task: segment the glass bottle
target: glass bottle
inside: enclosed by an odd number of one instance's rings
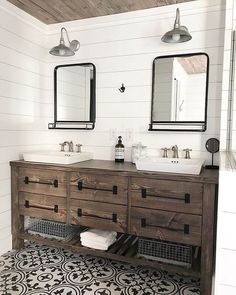
[[[124,144],[122,142],[122,138],[120,135],[118,138],[118,142],[115,147],[115,162],[124,162]]]

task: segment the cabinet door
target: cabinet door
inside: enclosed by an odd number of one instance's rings
[[[19,168],[19,191],[29,192],[33,193],[53,195],[59,196],[66,197],[66,174],[60,171],[39,169],[23,168]]]
[[[104,202],[118,204],[127,204],[127,196],[128,182],[127,178],[117,175],[97,174],[76,172],[71,175],[70,187],[71,189],[71,198],[94,201]]]
[[[127,210],[126,206],[96,202],[78,200],[72,199],[70,206],[71,224],[78,224],[89,227],[107,230],[113,230],[119,232],[125,232],[127,228]]]
[[[202,184],[197,183],[183,182],[179,181],[159,180],[148,178],[138,178],[134,177],[131,181],[131,205],[133,206],[147,208],[166,210],[170,211],[197,214],[202,215],[202,202],[203,188]]]
[[[165,211],[140,208],[131,208],[131,234],[146,237],[154,238],[193,245],[201,245],[201,216],[179,213]]]
[[[20,192],[19,195],[19,213],[22,215],[29,216],[41,219],[55,220],[56,221],[66,222],[66,198],[60,197],[42,195],[38,194],[34,194],[26,192]]]

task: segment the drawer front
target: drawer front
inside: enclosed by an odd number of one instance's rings
[[[20,168],[19,171],[19,191],[29,192],[33,193],[44,194],[54,195],[64,197],[66,197],[66,175],[64,172],[58,171],[38,169]]]
[[[202,204],[203,188],[202,184],[196,183],[192,183],[176,181],[160,180],[153,179],[147,178],[132,178],[131,185],[131,202],[132,206],[147,208],[158,209],[178,212],[198,214],[201,215],[202,213]]]
[[[131,233],[140,236],[154,238],[193,245],[201,245],[201,216],[195,215],[186,214],[163,211],[159,210],[155,210],[140,208],[131,208]]]
[[[71,200],[70,208],[71,220],[71,224],[79,224],[85,226],[106,230],[113,230],[119,232],[125,232],[127,228],[127,210],[126,206],[96,202],[77,200],[73,199],[75,200]]]
[[[127,204],[127,196],[128,182],[127,178],[120,176],[115,176],[103,174],[98,174],[82,173],[76,172],[78,173],[72,173],[71,178],[70,186],[71,190],[71,198],[109,203],[120,204]]]
[[[66,222],[66,198],[50,196],[35,194],[24,192],[20,192],[19,195],[19,213],[22,215],[29,216],[41,219],[55,220],[56,221]]]

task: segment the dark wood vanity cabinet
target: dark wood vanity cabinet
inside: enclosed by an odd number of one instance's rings
[[[28,216],[106,230],[118,231],[121,239],[106,252],[81,247],[79,238],[67,243],[63,242],[63,246],[88,254],[111,258],[138,264],[150,265],[162,269],[201,277],[201,295],[210,295],[213,270],[214,235],[215,223],[215,208],[217,193],[218,172],[203,170],[199,176],[136,171],[135,165],[128,163],[116,164],[110,161],[93,160],[70,165],[54,165],[17,161],[11,162],[12,170],[12,223],[13,249],[23,248],[24,239],[32,240],[49,245],[57,245],[59,242],[28,234],[24,230],[24,216]],[[199,247],[201,251],[199,262],[190,269],[134,257],[134,247],[137,243],[137,237],[151,238]]]

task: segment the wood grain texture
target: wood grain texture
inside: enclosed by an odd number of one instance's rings
[[[145,0],[141,1],[131,0],[108,0],[110,1],[92,0],[87,1],[79,0],[71,0],[67,1],[61,0],[49,0],[51,1],[43,0],[6,0],[9,2],[45,23],[50,24],[81,19],[94,17],[114,14],[138,10],[173,4],[193,1],[195,0]]]
[[[59,196],[66,197],[66,174],[62,172],[57,171],[53,171],[42,169],[19,168],[19,191],[29,192],[34,193],[36,192],[42,194],[46,194]],[[56,188],[53,184],[55,180],[58,181],[58,185]],[[28,177],[29,181],[28,185],[25,181],[25,177]]]
[[[126,206],[117,205],[113,204],[99,202],[94,202],[78,200],[72,199],[70,206],[71,224],[78,224],[89,227],[120,232],[125,232],[127,229],[127,210]],[[81,211],[81,216],[78,216],[78,209],[82,210]],[[116,216],[116,221],[113,221],[113,214],[117,215]]]
[[[19,195],[19,212],[21,215],[35,217],[35,218],[53,220],[55,221],[66,222],[67,213],[66,208],[66,199],[64,198],[39,194],[34,194],[26,192],[20,192]],[[28,201],[29,204],[29,208],[25,207],[25,201]],[[58,212],[54,212],[54,206],[58,206]]]
[[[18,234],[20,231],[21,233],[24,228],[24,220],[23,216],[20,216],[19,211],[19,206],[18,185],[18,171],[17,167],[12,167],[11,172],[11,192],[12,196],[11,201],[11,208],[12,206],[11,213],[11,217],[12,237],[12,245],[13,249],[17,250],[22,248],[24,245],[24,240],[18,238]]]
[[[198,183],[192,183],[177,181],[158,180],[154,179],[144,178],[137,178],[133,177],[131,185],[131,202],[132,206],[148,208],[167,210],[177,212],[190,213],[202,215],[202,201],[203,185]]]
[[[201,245],[201,216],[157,210],[138,208],[131,208],[131,234],[147,237],[170,241],[199,246]],[[187,234],[184,233],[184,225],[189,225],[189,233]],[[146,224],[142,227],[142,219],[144,219]]]
[[[91,173],[75,172],[71,174],[71,180],[70,184],[71,198],[87,200],[101,202],[113,203],[118,204],[127,204],[127,198],[128,182],[127,178],[115,175],[99,174]],[[80,190],[78,188],[78,183],[82,184]],[[112,192],[115,187],[116,191]]]
[[[209,184],[204,185],[203,202],[203,209],[202,228],[204,229],[202,233],[202,240],[201,245],[202,243],[201,267],[201,294],[206,295],[210,295],[212,289],[213,269],[215,245],[215,227],[216,223],[215,218],[215,212],[216,210],[215,205],[217,196],[216,195],[216,186]]]

